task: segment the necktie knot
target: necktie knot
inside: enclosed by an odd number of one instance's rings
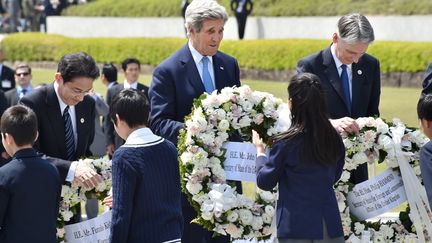
[[[26,89],[22,89],[23,96],[24,95],[25,95],[27,91]]]
[[[63,116],[68,112],[69,108],[69,106],[66,106],[63,113]]]
[[[346,71],[347,65],[346,64],[342,64],[341,67],[343,71]]]

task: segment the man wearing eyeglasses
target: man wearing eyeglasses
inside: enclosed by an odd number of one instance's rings
[[[31,83],[32,78],[31,69],[29,65],[25,63],[21,63],[16,66],[14,73],[16,88],[10,90],[5,93],[6,98],[8,102],[8,106],[12,106],[18,104],[19,99],[20,99],[26,94],[33,90]]]
[[[38,118],[38,126],[39,136],[35,144],[36,149],[49,156],[66,160],[54,162],[59,171],[62,181],[76,181],[86,187],[91,188],[97,185],[101,180],[99,175],[93,170],[81,163],[73,162],[82,157],[91,156],[90,147],[94,137],[95,107],[94,99],[86,95],[93,89],[93,82],[99,75],[99,70],[93,58],[85,53],[80,53],[68,54],[62,57],[55,75],[55,81],[51,84],[33,91],[20,100],[21,103],[31,108],[36,114]],[[80,213],[73,219],[75,222],[80,221]]]

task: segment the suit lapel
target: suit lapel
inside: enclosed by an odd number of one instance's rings
[[[214,72],[216,89],[219,91],[228,86],[229,86],[230,81],[228,76],[225,70],[225,66],[223,60],[219,57],[219,53],[215,53],[217,54],[213,56],[213,68]]]
[[[337,68],[332,56],[330,47],[323,51],[323,56],[324,72],[328,79],[330,83],[331,84],[342,101],[346,104],[340,78]]]
[[[53,136],[55,139],[52,144],[52,146],[57,146],[60,151],[60,154],[66,155],[65,135],[64,124],[63,118],[60,110],[60,106],[54,89],[54,85],[52,84],[47,87],[46,102],[47,112],[47,116],[52,128]]]
[[[183,67],[184,76],[187,80],[192,86],[195,90],[198,95],[199,96],[205,92],[205,88],[194,61],[191,53],[189,49],[188,44],[187,44],[183,47],[182,52],[183,52],[180,56],[180,63]]]
[[[356,110],[357,107],[361,106],[362,99],[361,95],[365,93],[361,90],[363,89],[363,84],[365,80],[365,76],[363,74],[362,65],[358,63],[353,63],[352,66],[352,113],[355,114]]]
[[[86,123],[89,122],[87,118],[86,114],[90,112],[89,109],[86,109],[86,105],[85,98],[82,102],[78,103],[75,107],[75,113],[77,136],[77,140],[76,153],[79,154],[85,154],[85,151],[86,143],[84,140],[88,131],[85,127]]]

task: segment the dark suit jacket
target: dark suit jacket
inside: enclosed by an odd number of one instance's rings
[[[9,107],[8,102],[5,96],[5,94],[0,88],[0,117],[4,112],[8,107]],[[0,167],[6,163],[7,163],[8,160],[2,159],[4,158],[0,156]],[[3,146],[1,140],[0,142],[0,153],[4,152],[5,150]]]
[[[430,94],[432,90],[432,64],[429,64],[429,65],[424,75],[424,79],[422,83],[422,87],[423,87],[421,95],[424,96],[422,95]]]
[[[9,90],[6,93],[5,91],[5,95],[7,102],[8,106],[12,106],[18,104],[19,98],[16,87],[15,89],[14,87],[13,89]]]
[[[304,58],[299,61],[297,65],[297,72],[311,72],[319,77],[326,96],[328,111],[331,119],[336,119],[348,116],[354,118],[373,116],[379,116],[380,82],[380,68],[379,61],[371,55],[364,54],[357,63],[352,63],[352,114],[349,113],[343,98],[343,91],[339,75],[329,47],[329,48]]]
[[[189,48],[187,44],[167,59],[162,62],[154,71],[149,93],[151,107],[150,124],[152,131],[176,144],[179,130],[184,127],[184,118],[192,111],[193,100],[205,92],[205,89]],[[240,86],[239,67],[236,59],[221,52],[217,52],[213,57],[213,64],[215,79],[216,89],[220,90],[225,87]]]
[[[336,198],[333,187],[334,183],[339,180],[343,170],[345,154],[342,140],[338,141],[340,145],[340,153],[334,166],[327,166],[315,161],[301,162],[299,155],[305,134],[300,134],[290,140],[282,140],[275,143],[271,148],[269,158],[263,156],[259,156],[256,161],[257,169],[257,186],[264,190],[272,190],[279,182],[279,198],[276,211],[277,229],[277,238],[307,239],[323,239],[323,220],[326,222],[327,230],[330,237],[334,238],[343,236],[342,224]]]
[[[432,142],[430,141],[422,147],[420,153],[420,164],[421,174],[425,188],[427,193],[429,204],[430,205],[432,205]]]
[[[114,128],[114,124],[112,123],[110,119],[105,119],[104,122],[104,131],[106,136],[107,144],[115,144],[115,150],[119,147],[124,144],[124,140],[120,137],[119,137]],[[118,94],[124,89],[124,85],[122,84],[117,84],[108,89],[107,94],[107,103],[109,107],[114,97]],[[146,97],[148,97],[148,93],[149,87],[138,82],[137,86],[137,90],[141,91],[145,93]]]
[[[35,112],[38,118],[38,123],[39,137],[35,144],[35,148],[46,155],[62,159],[67,159],[65,140],[64,121],[60,110],[60,106],[54,89],[54,85],[51,84],[33,91],[22,98],[19,102],[29,107]],[[91,156],[90,147],[94,137],[95,119],[95,104],[93,99],[89,96],[85,96],[83,101],[79,103],[75,106],[77,132],[78,136],[77,147],[74,161],[84,156]],[[62,179],[65,179],[70,166],[70,162],[64,163],[61,160],[61,164],[56,163]]]
[[[56,168],[45,160],[41,159],[34,149],[31,148],[18,151],[14,156],[13,160],[4,166],[0,168],[0,242],[5,243],[32,242],[39,242],[56,243],[56,221],[58,214],[61,185],[61,182]]]
[[[10,68],[2,64],[2,70],[0,76],[0,86],[3,91],[7,91],[11,89],[15,88],[15,82],[14,75],[14,71]]]

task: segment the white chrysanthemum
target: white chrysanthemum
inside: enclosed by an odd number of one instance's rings
[[[240,221],[244,224],[242,225],[251,225],[253,219],[253,215],[251,211],[247,209],[240,209],[239,212]]]
[[[203,188],[201,184],[199,183],[191,183],[189,180],[186,184],[186,189],[193,195],[198,194],[202,189]]]

